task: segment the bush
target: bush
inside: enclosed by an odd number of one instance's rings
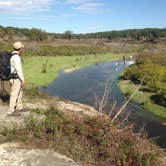
[[[157,64],[150,63],[148,64],[142,64],[138,66],[136,65],[134,65],[128,68],[124,74],[124,78],[132,80],[133,82],[137,84],[141,82],[141,80],[145,77],[143,84],[147,86],[149,90],[149,91],[153,92],[157,92],[160,88],[160,82],[165,82],[166,80],[166,67],[161,66]]]
[[[137,84],[138,83],[140,82],[140,78],[141,74],[139,71],[139,70],[138,66],[134,65],[133,65],[129,67],[128,67],[126,71],[124,73],[124,77],[123,75],[124,79],[130,80]]]
[[[161,82],[165,81],[166,77],[166,67],[160,66],[161,65],[151,63],[151,64],[140,65],[139,69],[141,70],[139,71],[141,74],[139,80],[141,81],[145,75],[145,77],[144,84],[148,86],[152,92],[157,92],[158,89],[160,89],[160,82]]]
[[[157,64],[161,66],[165,66],[166,68],[166,55],[154,54],[150,53],[152,54],[146,54],[138,55],[136,59],[136,63],[137,65],[142,64],[147,64],[152,63]]]
[[[105,50],[99,47],[89,46],[60,46],[56,47],[50,46],[41,46],[36,50],[30,50],[32,51],[27,50],[25,51],[25,55],[28,55],[28,53],[33,55],[44,56],[67,56],[82,55],[91,54],[104,53],[105,51]]]
[[[126,79],[129,79],[135,83],[136,84],[140,83],[143,78],[144,78],[143,85],[145,85],[144,90],[154,93],[156,93],[150,98],[154,101],[159,104],[163,106],[166,106],[166,89],[165,85],[166,83],[166,56],[162,55],[156,56],[152,54],[153,55],[144,55],[137,57],[136,62],[136,64],[129,67],[127,69],[124,73],[124,76],[122,76]]]
[[[157,102],[156,103],[166,107],[166,84],[162,84],[164,85],[160,85],[160,89],[158,90],[156,94],[151,97],[153,101]]]
[[[109,118],[99,117],[91,117],[81,118],[71,117],[67,116],[60,112],[54,110],[50,110],[45,112],[46,118],[44,121],[37,121],[31,116],[26,119],[26,129],[19,129],[12,131],[5,130],[2,132],[6,137],[6,141],[10,140],[25,141],[29,145],[42,148],[48,148],[48,146],[52,149],[54,149],[59,152],[72,158],[76,161],[80,161],[83,165],[96,166],[101,165],[99,166],[114,165],[119,166],[123,165],[134,166],[132,165],[143,166],[141,165],[149,166],[158,164],[157,158],[157,154],[153,148],[155,148],[150,144],[144,143],[141,139],[134,136],[129,128],[119,130],[115,126],[111,124]],[[11,133],[14,133],[15,137],[11,137]],[[147,148],[148,150],[146,154]]]

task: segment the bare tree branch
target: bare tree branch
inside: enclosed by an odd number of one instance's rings
[[[114,121],[121,113],[127,105],[135,95],[142,85],[143,82],[145,78],[145,75],[142,80],[138,86],[133,93],[124,104],[120,109],[116,115],[112,118],[111,122],[113,123]]]

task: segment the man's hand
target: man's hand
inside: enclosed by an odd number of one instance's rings
[[[25,81],[22,81],[22,88],[25,88],[26,86]]]

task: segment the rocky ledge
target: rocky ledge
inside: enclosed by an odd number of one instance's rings
[[[31,110],[37,110],[44,111],[54,109],[61,111],[67,114],[81,116],[97,116],[99,113],[93,108],[87,105],[82,104],[74,102],[67,101],[56,99],[58,98],[52,98],[50,97],[49,99],[37,98],[33,98],[33,101],[32,99],[24,98],[24,104],[25,108],[29,111],[25,112],[21,112],[21,116],[17,117],[7,116],[7,111],[8,107],[7,105],[3,105],[3,103],[0,104],[0,130],[4,128],[5,127],[9,128],[14,126],[15,125],[22,127],[24,126],[25,118],[26,118],[31,115],[37,120],[41,120],[45,118],[45,116],[34,112]],[[0,145],[0,166],[78,166],[78,164],[71,159],[53,151],[47,150],[34,149],[28,150],[30,149],[24,149],[16,143],[6,143]]]
[[[30,150],[26,149],[20,149],[19,144],[7,143],[5,144],[0,145],[0,166],[79,166],[78,164],[71,159],[67,157],[53,151],[47,150],[34,149]]]

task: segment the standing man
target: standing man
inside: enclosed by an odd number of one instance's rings
[[[10,100],[8,112],[8,116],[18,116],[21,114],[17,111],[23,111],[22,96],[23,94],[22,89],[25,85],[25,83],[22,68],[21,56],[24,46],[21,42],[15,42],[13,45],[13,49],[12,56],[10,60],[11,70],[12,79],[10,79],[11,87]]]

